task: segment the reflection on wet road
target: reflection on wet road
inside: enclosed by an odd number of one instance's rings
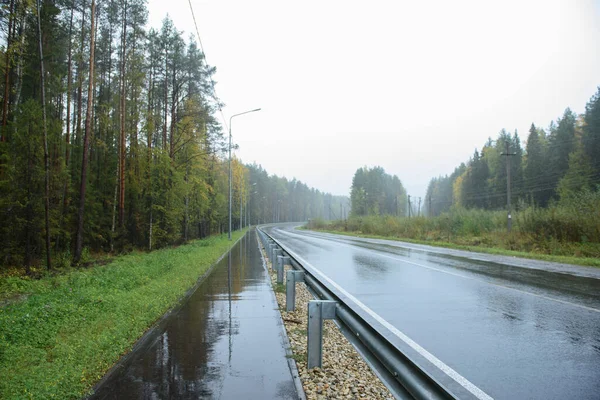
[[[281,322],[270,286],[269,279],[263,266],[254,232],[245,236],[221,261],[180,308],[160,324],[127,359],[101,384],[93,398],[145,398],[213,398],[296,399],[297,395],[288,365],[283,342]]]
[[[379,315],[492,397],[499,399],[576,399],[600,399],[600,269],[571,268],[547,263],[521,260],[507,261],[505,257],[465,254],[454,251],[428,251],[427,247],[404,245],[387,241],[376,241],[294,230],[290,225],[266,230]]]

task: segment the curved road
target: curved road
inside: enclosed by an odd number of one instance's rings
[[[365,239],[298,230],[291,223],[265,229],[276,239],[306,260],[396,328],[491,397],[497,399],[600,399],[600,269],[481,254],[385,240]]]

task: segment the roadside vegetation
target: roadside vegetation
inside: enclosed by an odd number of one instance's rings
[[[231,245],[226,234],[192,242],[187,245],[144,253],[135,253],[118,257],[108,264],[84,269],[69,269],[47,273],[38,280],[26,275],[0,277],[0,381],[0,398],[79,398],[86,394],[119,358],[130,350],[138,338],[167,311],[174,306],[185,293]],[[241,237],[242,231],[233,233],[233,241]]]
[[[424,198],[411,196],[398,177],[389,175],[379,166],[358,168],[353,178],[351,190],[351,210],[349,218],[327,223],[316,218],[311,221],[308,228],[349,234],[393,238],[435,245],[588,265],[600,266],[600,86],[586,105],[585,113],[577,115],[567,108],[561,117],[550,123],[546,130],[532,124],[524,148],[518,132],[510,133],[502,128],[495,141],[490,137],[480,151],[476,150],[468,161],[457,166],[452,174],[431,179]],[[512,212],[512,231],[507,233],[507,209]]]
[[[400,217],[388,215],[353,216],[346,220],[327,222],[320,219],[311,220],[308,227],[310,229],[362,236],[389,238],[447,247],[541,259],[585,265],[600,266],[600,190],[595,191],[583,191],[559,202],[554,203],[545,208],[527,207],[513,213],[513,225],[511,234],[506,232],[507,216],[506,211],[494,211],[454,207],[434,217]]]

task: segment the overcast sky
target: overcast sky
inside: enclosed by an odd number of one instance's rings
[[[380,165],[389,173],[398,175],[411,195],[424,196],[430,177],[451,173],[491,136],[494,140],[501,129],[517,130],[524,142],[531,123],[545,127],[568,107],[580,114],[600,83],[600,1],[579,0],[509,1],[333,1],[329,0],[277,1],[191,0],[209,65],[216,66],[217,95],[226,103],[225,117],[261,106],[262,111],[233,119],[233,140],[241,146],[237,154],[245,163],[257,162],[271,173],[301,180],[323,191],[347,195],[357,167]],[[188,0],[149,0],[150,25],[158,27],[168,13],[179,30],[190,34],[195,33]]]

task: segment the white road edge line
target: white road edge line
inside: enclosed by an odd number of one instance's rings
[[[368,307],[342,288],[320,271],[318,270],[305,260],[295,253],[288,249],[287,251],[291,253],[293,257],[304,265],[310,265],[315,273],[319,274],[322,279],[326,281],[354,302],[361,308],[413,349],[447,375],[454,380],[480,400],[493,400],[493,397],[490,396],[467,379],[454,370],[449,366],[422,347],[413,340],[382,318]],[[289,233],[284,231],[281,232]]]
[[[507,289],[521,293],[548,300],[584,309],[590,311],[600,313],[600,309],[595,308],[559,299],[533,293],[512,287],[491,282],[483,281],[476,278],[457,273],[452,272],[429,266],[409,261],[404,258],[396,256],[392,256],[384,254],[380,251],[373,249],[373,251],[377,251],[379,256],[405,263],[410,264],[431,270],[467,279],[486,283],[487,284]],[[285,231],[280,231],[280,232],[292,235],[293,234],[318,240],[320,239],[325,240],[330,240],[327,238],[322,236],[312,235],[303,235],[298,233]],[[355,247],[349,244],[336,241],[336,244],[351,248],[354,250],[367,251],[367,250]]]

